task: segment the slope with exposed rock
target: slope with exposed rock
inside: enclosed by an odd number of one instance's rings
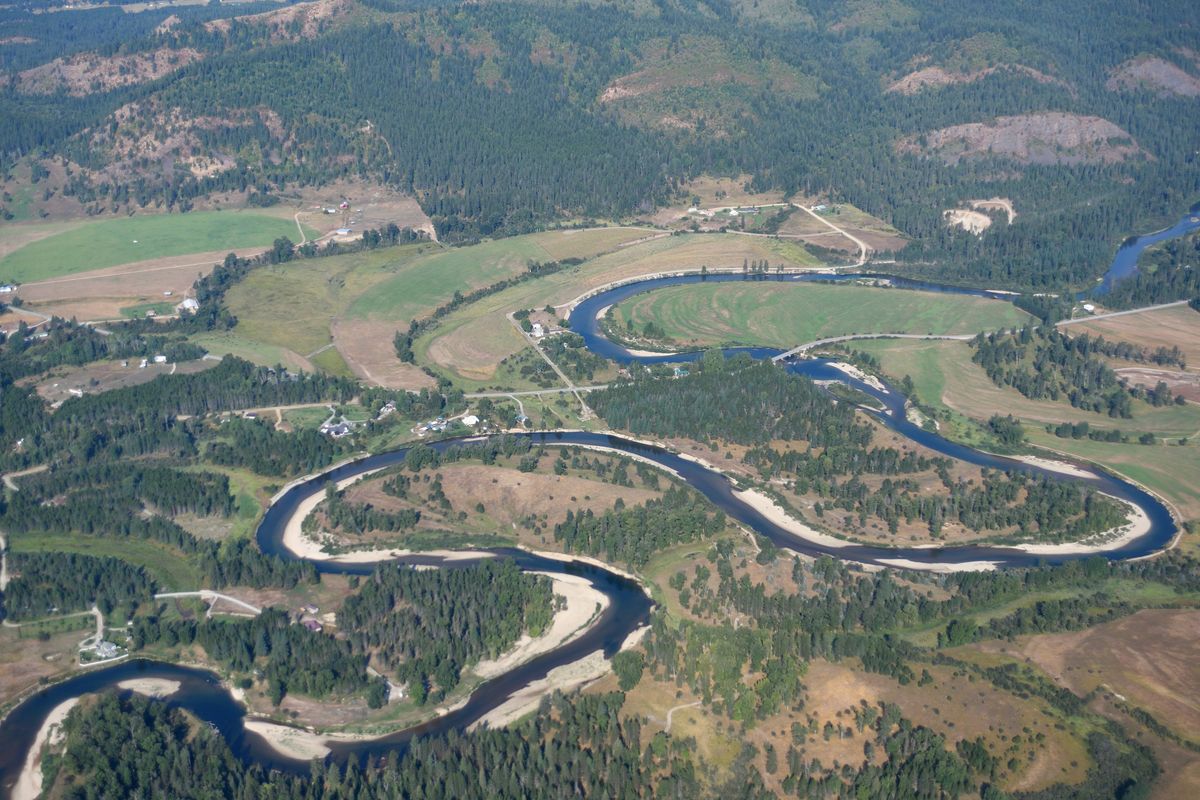
[[[1200,98],[1200,78],[1186,71],[1180,67],[1159,57],[1147,56],[1140,56],[1123,63],[1113,70],[1105,86],[1111,91],[1131,91],[1142,90],[1154,92],[1161,97],[1171,97]]]
[[[1112,164],[1147,155],[1128,132],[1111,122],[1099,117],[1057,112],[1047,112],[997,118],[989,123],[978,122],[957,125],[901,139],[896,145],[898,152],[939,158],[950,166],[965,159],[998,157],[1024,164]]]

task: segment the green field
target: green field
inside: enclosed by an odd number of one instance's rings
[[[631,298],[616,309],[619,325],[631,320],[638,332],[649,322],[661,327],[673,341],[690,346],[730,343],[786,347],[826,337],[857,333],[965,334],[1020,325],[1031,318],[1008,302],[955,295],[859,286],[746,282],[702,284],[671,287]]]
[[[35,536],[18,536],[10,539],[10,548],[13,553],[61,552],[114,557],[142,567],[156,580],[161,590],[176,590],[185,591],[199,589],[201,580],[200,573],[191,562],[177,550],[151,541],[123,538],[109,538],[67,534],[39,534]]]
[[[276,238],[285,236],[297,242],[299,233],[293,220],[248,212],[207,211],[191,213],[137,216],[80,223],[68,230],[26,245],[0,260],[0,281],[23,283],[48,279],[145,260],[198,253],[270,246]],[[306,229],[308,237],[316,237],[316,231]]]

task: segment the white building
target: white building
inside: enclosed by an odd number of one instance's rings
[[[176,310],[181,313],[195,313],[199,308],[199,302],[194,298],[186,298],[176,306]]]
[[[462,419],[463,424],[469,427],[474,427],[479,424],[480,420],[478,416],[474,415],[465,415]]]
[[[532,324],[532,335],[536,338],[541,338],[545,336],[545,330],[541,323],[536,323],[536,322]]]

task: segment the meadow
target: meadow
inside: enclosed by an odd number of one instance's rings
[[[283,237],[298,241],[299,233],[293,220],[259,213],[228,211],[203,211],[184,214],[145,215],[81,222],[52,235],[26,244],[0,259],[0,281],[24,283],[46,280],[83,272],[153,259],[214,251],[269,247],[276,238]],[[305,229],[309,238],[318,235],[313,229]]]
[[[859,286],[818,284],[781,284],[772,281],[675,286],[631,298],[617,307],[618,325],[630,322],[639,333],[647,323],[655,324],[677,343],[691,347],[727,343],[787,347],[822,338],[855,333],[965,334],[1020,325],[1031,318],[1007,302],[965,296]]]

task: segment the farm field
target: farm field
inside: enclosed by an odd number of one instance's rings
[[[1185,305],[1135,314],[1073,324],[1062,329],[1073,336],[1086,333],[1092,336],[1103,336],[1109,340],[1125,341],[1149,348],[1177,346],[1184,352],[1188,371],[1200,373],[1200,313]]]
[[[788,241],[732,235],[672,235],[599,256],[575,268],[515,286],[460,309],[447,316],[437,328],[416,342],[417,361],[439,370],[466,388],[484,387],[496,374],[496,364],[524,347],[523,339],[515,333],[505,315],[513,310],[539,308],[549,304],[560,308],[591,290],[612,282],[663,271],[708,268],[739,269],[745,260],[764,260],[790,268],[820,267],[816,258],[801,246]]]
[[[923,403],[958,413],[976,420],[986,420],[996,413],[1013,415],[1033,424],[1087,421],[1095,429],[1117,429],[1129,433],[1151,432],[1158,436],[1170,438],[1192,436],[1200,432],[1200,408],[1196,405],[1153,407],[1141,401],[1134,401],[1132,419],[1122,419],[1075,408],[1065,401],[1031,400],[1012,388],[996,386],[982,369],[971,361],[971,349],[966,342],[945,341],[863,340],[850,343],[854,349],[870,353],[880,359],[884,372],[893,377],[911,376],[918,396]]]
[[[980,298],[871,287],[763,282],[704,284],[671,287],[631,298],[615,308],[619,326],[629,322],[638,332],[651,322],[676,342],[690,347],[729,343],[787,347],[825,337],[853,333],[965,334],[1020,325],[1030,317],[1009,303]]]
[[[197,253],[269,246],[277,237],[288,237],[295,241],[299,234],[295,221],[261,213],[228,211],[201,211],[184,214],[138,216],[85,222],[29,243],[5,256],[0,262],[0,280],[24,283],[39,281],[145,260]],[[316,231],[308,228],[307,235],[316,236]]]
[[[85,536],[74,534],[38,534],[10,537],[9,548],[11,553],[55,552],[76,553],[101,557],[110,556],[141,566],[157,581],[162,591],[191,590],[200,586],[200,574],[190,561],[177,550],[148,540],[121,539]]]

